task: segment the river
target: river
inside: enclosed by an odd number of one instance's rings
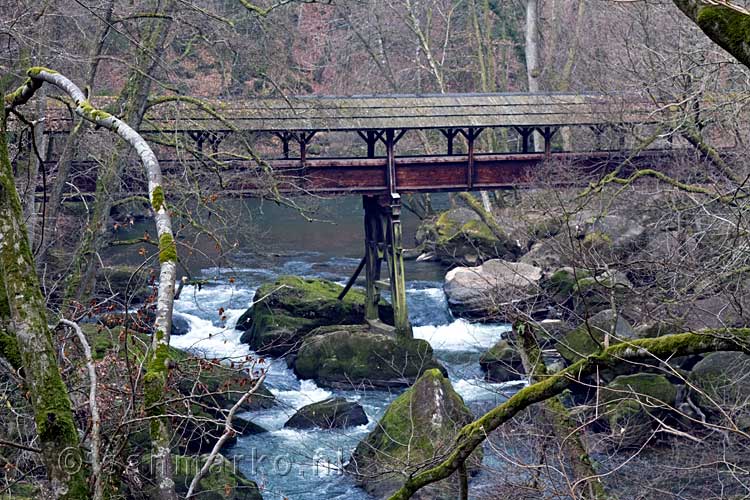
[[[199,289],[188,285],[175,305],[175,313],[187,319],[191,327],[188,334],[171,338],[174,346],[214,357],[243,356],[249,353],[247,346],[239,342],[240,333],[232,327],[251,302],[256,289],[263,283],[288,274],[329,279],[343,284],[354,270],[363,252],[362,210],[360,198],[349,197],[323,201],[318,216],[328,222],[307,222],[293,210],[273,205],[242,204],[252,216],[252,228],[236,229],[241,248],[253,248],[236,253],[231,267],[199,267],[193,271],[208,282]],[[340,469],[359,440],[366,436],[398,393],[394,391],[335,390],[318,387],[313,381],[297,379],[283,360],[270,359],[266,383],[279,402],[273,409],[242,415],[265,427],[270,432],[239,438],[237,444],[225,452],[246,476],[260,484],[265,500],[369,499]],[[493,345],[509,327],[501,324],[474,324],[451,317],[442,289],[443,269],[436,263],[408,261],[406,267],[408,308],[415,336],[429,341],[441,363],[447,368],[451,382],[475,413],[502,402],[517,384],[491,384],[484,381],[478,362],[481,353]],[[284,423],[302,406],[334,396],[360,401],[370,419],[367,425],[344,430],[318,430],[302,431],[283,428]],[[406,211],[404,218],[404,239],[407,246],[411,245],[418,219]],[[217,313],[224,308],[225,322]]]

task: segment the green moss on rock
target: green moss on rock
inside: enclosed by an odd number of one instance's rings
[[[349,326],[324,327],[313,331],[303,342],[294,361],[294,371],[302,379],[313,379],[320,385],[336,387],[349,387],[362,384],[378,387],[401,387],[409,385],[426,370],[434,368],[443,368],[434,360],[432,349],[428,342],[420,339],[403,340],[390,336],[369,331],[366,326],[353,325]]]
[[[693,391],[695,401],[703,411],[711,415],[719,415],[722,411],[731,416],[734,422],[746,429],[750,429],[750,412],[746,403],[750,398],[750,381],[747,376],[750,371],[750,356],[737,352],[715,352],[707,355],[694,366],[689,376],[689,380],[696,387]]]
[[[485,372],[487,380],[493,382],[505,382],[523,379],[524,371],[522,360],[520,355],[515,348],[513,348],[507,340],[500,340],[486,352],[482,354],[479,362],[482,369]]]
[[[242,342],[249,344],[250,348],[260,353],[279,356],[295,351],[304,337],[315,328],[328,325],[358,324],[364,322],[364,306],[365,292],[360,289],[351,289],[342,301],[337,299],[343,289],[341,285],[322,279],[305,279],[293,276],[280,277],[276,282],[262,285],[255,294],[255,305],[243,314],[237,322],[237,329],[245,331],[241,338]],[[389,304],[381,302],[380,308],[381,318],[392,324],[393,310]]]
[[[356,448],[347,468],[368,492],[379,498],[386,497],[403,484],[406,477],[421,468],[428,468],[440,461],[442,455],[453,443],[460,428],[472,421],[472,415],[459,394],[455,392],[449,380],[436,368],[425,372],[411,387],[392,402],[375,428]],[[454,476],[426,488],[422,493],[428,498],[456,498],[457,482]],[[481,461],[481,452],[475,452],[469,462],[469,469],[476,468]],[[394,473],[393,470],[402,471],[403,475]]]
[[[628,447],[641,446],[651,435],[654,427],[657,423],[650,414],[663,414],[676,404],[677,389],[664,375],[645,373],[619,376],[612,380],[602,392],[602,399],[606,406],[606,411],[610,428],[613,436],[618,445]]]
[[[626,320],[619,315],[616,318],[612,310],[604,310],[591,317],[587,322],[583,322],[574,330],[564,335],[556,345],[558,352],[568,361],[572,363],[582,358],[600,351],[604,341],[605,335],[609,333],[613,335],[611,343],[617,343],[616,339],[626,340],[635,338],[636,334]]]

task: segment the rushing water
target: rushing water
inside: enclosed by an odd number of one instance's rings
[[[339,470],[356,445],[375,425],[387,406],[399,393],[394,391],[331,390],[319,387],[312,381],[297,379],[284,361],[271,359],[266,384],[279,400],[274,408],[244,415],[267,429],[268,433],[240,438],[228,454],[233,455],[239,468],[262,487],[264,499],[365,499],[370,498]],[[189,334],[172,338],[173,345],[215,357],[243,356],[249,353],[247,346],[239,343],[240,333],[232,328],[236,320],[247,309],[258,286],[281,275],[292,274],[307,277],[321,277],[343,283],[351,274],[359,261],[362,247],[361,211],[353,199],[339,199],[330,202],[330,215],[336,225],[303,223],[290,211],[274,208],[255,220],[255,224],[265,228],[265,244],[274,255],[242,254],[231,269],[213,267],[200,270],[201,276],[209,281],[199,290],[188,285],[175,306],[177,314],[186,318],[190,325]],[[443,272],[436,264],[407,262],[407,300],[415,337],[429,341],[437,357],[446,367],[453,385],[471,408],[477,411],[500,402],[507,396],[508,384],[491,384],[483,381],[478,362],[480,354],[495,343],[507,329],[507,325],[475,324],[451,317],[442,289]],[[283,428],[284,423],[302,406],[328,398],[336,395],[359,401],[370,419],[368,425],[342,430],[292,430]],[[405,234],[413,233],[416,222],[407,216],[405,223]],[[221,307],[224,311],[224,319],[217,313]]]

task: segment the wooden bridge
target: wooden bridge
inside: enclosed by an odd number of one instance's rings
[[[596,139],[587,151],[563,152],[553,144],[561,128],[576,128],[590,131],[595,139],[609,129],[619,130],[656,122],[655,104],[630,96],[559,94],[466,94],[458,95],[327,97],[293,97],[280,99],[192,102],[174,100],[149,109],[140,130],[143,135],[184,134],[212,161],[220,161],[237,172],[229,188],[243,193],[259,189],[258,163],[218,152],[221,143],[236,133],[246,137],[273,137],[279,147],[278,154],[264,154],[265,171],[271,171],[275,189],[286,193],[357,194],[364,196],[365,255],[347,290],[364,267],[367,285],[366,318],[375,327],[411,337],[406,305],[401,222],[401,194],[419,192],[485,190],[531,185],[544,162],[563,161],[569,171],[582,174],[605,173],[622,164],[623,151],[598,146]],[[361,155],[355,157],[311,152],[312,143],[323,134],[347,134],[362,140]],[[407,133],[440,134],[446,147],[440,153],[399,155],[396,148]],[[515,151],[476,151],[481,135],[500,129],[518,138]],[[46,132],[53,137],[70,129],[72,120],[61,107],[48,113]],[[383,326],[378,317],[378,304],[382,288],[390,290],[395,313],[395,327]],[[630,165],[649,164],[667,153],[651,150],[629,160]],[[380,280],[383,260],[387,264],[389,279]],[[164,169],[168,172],[171,164],[165,161]],[[99,107],[107,103],[95,100]]]

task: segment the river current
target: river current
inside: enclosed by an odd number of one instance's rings
[[[267,386],[277,398],[277,405],[271,409],[241,415],[268,429],[267,433],[240,437],[236,445],[224,452],[246,476],[260,484],[265,500],[370,499],[366,493],[355,486],[351,478],[339,471],[356,445],[375,425],[398,391],[336,390],[319,387],[311,380],[299,380],[281,359],[268,359]],[[210,267],[196,270],[208,282],[199,289],[188,285],[175,305],[175,314],[185,318],[191,327],[188,334],[171,338],[174,346],[212,357],[238,357],[250,354],[248,347],[239,341],[241,333],[233,328],[238,317],[246,310],[259,286],[282,275],[326,278],[343,284],[353,272],[360,259],[363,246],[359,200],[350,198],[328,201],[329,223],[304,223],[291,211],[273,207],[256,216],[255,224],[266,228],[261,244],[267,252],[240,252],[231,268]],[[429,341],[438,360],[447,368],[452,384],[476,414],[503,401],[519,384],[493,384],[485,382],[478,363],[480,355],[502,337],[509,327],[501,324],[475,324],[451,317],[442,288],[443,269],[435,263],[409,261],[406,265],[408,308],[415,336]],[[293,430],[282,427],[298,408],[333,396],[342,396],[360,402],[369,418],[368,425],[342,430]],[[417,220],[407,215],[405,222],[405,242],[409,246]]]

